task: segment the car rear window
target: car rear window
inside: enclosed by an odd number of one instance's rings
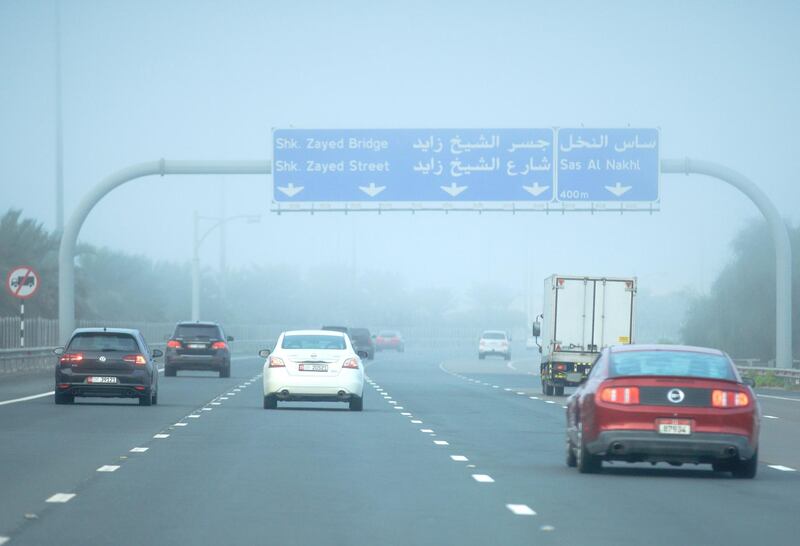
[[[506,339],[506,335],[504,333],[496,332],[487,332],[482,335],[482,338],[485,339],[502,340]]]
[[[222,339],[221,332],[218,326],[214,325],[190,324],[182,324],[177,326],[174,337],[181,338],[204,339]]]
[[[737,379],[731,364],[728,359],[721,355],[684,351],[628,351],[613,354],[610,360],[609,377],[638,376],[680,376],[732,380]]]
[[[129,334],[115,333],[79,333],[71,340],[67,350],[72,351],[96,351],[111,352],[115,351],[124,352],[138,352],[139,348],[135,338]]]
[[[309,335],[288,335],[284,336],[281,347],[285,349],[313,349],[342,350],[346,349],[345,341],[343,336],[317,335],[311,334]]]
[[[360,340],[367,340],[371,339],[371,335],[368,329],[360,328],[353,328],[350,333],[351,338],[354,338]]]

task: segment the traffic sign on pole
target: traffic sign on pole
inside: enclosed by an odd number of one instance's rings
[[[7,291],[14,297],[21,299],[27,299],[33,296],[38,289],[40,282],[40,278],[37,272],[31,266],[18,266],[11,269],[7,275],[6,284]]]
[[[557,200],[563,202],[654,202],[659,200],[659,133],[657,129],[629,129],[564,128],[557,131]]]
[[[406,202],[463,203],[471,202],[542,203],[553,200],[554,178],[554,130],[547,129],[359,129],[343,130],[277,129],[273,135],[273,200],[280,205],[296,203],[365,203]]]

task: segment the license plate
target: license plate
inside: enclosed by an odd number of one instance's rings
[[[299,371],[325,372],[329,371],[328,370],[328,366],[325,364],[299,364]]]
[[[571,372],[566,374],[566,380],[570,382],[579,382],[583,379],[583,374],[581,373]]]
[[[204,344],[193,344],[191,343],[187,345],[187,347],[193,349],[201,349],[206,348],[206,345]]]
[[[87,383],[94,384],[114,384],[118,383],[118,379],[119,378],[115,377],[92,376],[87,378]]]
[[[690,435],[692,432],[691,420],[671,419],[661,419],[656,421],[658,428],[658,434],[675,435]]]

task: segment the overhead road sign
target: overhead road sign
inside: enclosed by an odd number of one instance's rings
[[[634,129],[628,128],[608,129],[586,128],[560,128],[557,133],[557,190],[556,199],[561,202],[630,203],[652,203],[659,201],[659,131],[655,129]]]
[[[554,129],[332,129],[276,129],[273,134],[273,200],[277,210],[324,210],[326,206],[351,206],[355,209],[380,205],[390,209],[393,202],[407,207],[440,209],[456,206],[486,206],[544,207],[554,196]]]
[[[33,296],[38,289],[40,282],[40,278],[38,274],[32,267],[26,266],[18,266],[11,269],[7,275],[6,284],[7,291],[14,297],[21,299],[27,299]]]

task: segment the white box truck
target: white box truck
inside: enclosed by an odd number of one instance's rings
[[[584,380],[601,349],[611,345],[634,343],[634,317],[637,282],[635,277],[620,278],[565,275],[553,275],[545,279],[543,312],[533,327],[533,336],[542,340],[537,340],[542,357],[540,365],[542,392],[547,395],[563,395],[565,386],[576,386]]]

